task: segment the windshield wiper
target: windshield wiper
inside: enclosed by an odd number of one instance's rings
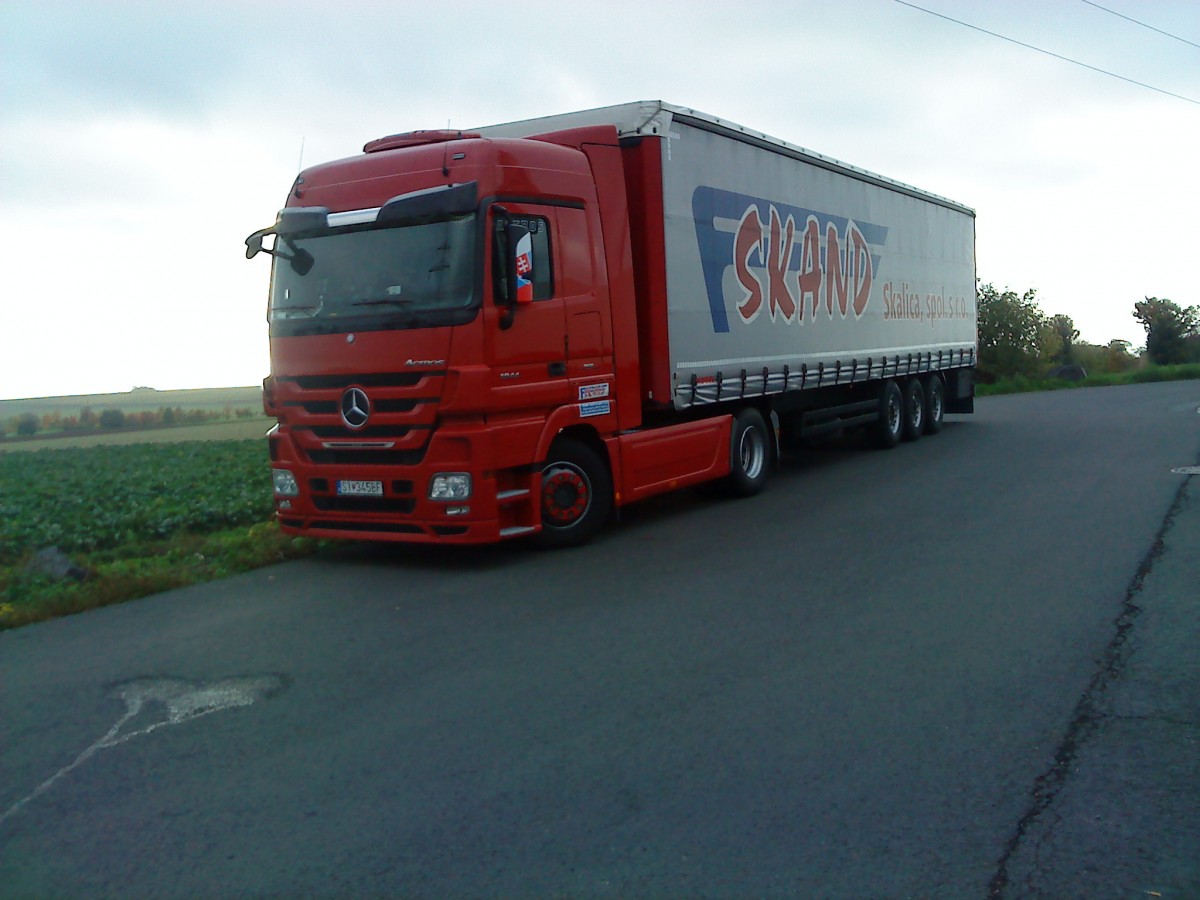
[[[416,302],[416,298],[399,298],[393,297],[391,298],[385,298],[356,301],[350,305],[354,306],[402,305]]]
[[[321,308],[321,304],[315,305],[297,305],[277,306],[272,309],[272,316],[286,317],[290,314],[295,313],[309,313],[314,316]]]

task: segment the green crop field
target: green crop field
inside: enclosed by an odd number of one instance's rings
[[[260,438],[248,440],[214,440],[45,449],[41,452],[0,452],[0,630],[213,579],[315,552],[321,542],[283,535],[272,521],[274,503],[266,442]],[[39,551],[56,546],[88,574],[84,580],[55,580],[29,564]],[[248,423],[218,423],[216,427],[244,425]],[[163,429],[168,433],[189,430]]]
[[[269,520],[273,511],[271,478],[265,440],[105,446],[0,454],[0,564],[11,564],[26,554],[53,545],[67,552],[88,552],[161,539],[178,532],[208,532],[235,525],[247,525]]]

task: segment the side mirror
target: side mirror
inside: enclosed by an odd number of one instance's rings
[[[253,259],[257,254],[264,251],[263,240],[270,229],[263,229],[252,234],[245,239],[246,249],[246,259]]]
[[[304,248],[293,247],[294,255],[289,258],[289,263],[292,270],[302,277],[308,274],[311,270],[315,262],[314,256]]]
[[[288,260],[292,270],[302,277],[308,274],[315,262],[313,255],[305,249],[297,246],[286,237],[282,237],[282,242],[293,251],[291,256],[279,249],[280,235],[274,227],[255,232],[245,239],[246,249],[246,258],[251,259],[261,252],[283,259]],[[276,246],[269,248],[264,246],[264,238],[271,233],[276,235]]]

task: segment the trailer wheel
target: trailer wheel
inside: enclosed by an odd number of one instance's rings
[[[935,374],[930,377],[925,392],[925,421],[924,426],[926,434],[936,434],[941,430],[944,418],[945,406],[945,385],[941,377]]]
[[[904,400],[899,386],[892,380],[887,380],[881,389],[879,401],[879,417],[875,431],[876,443],[882,449],[893,449],[900,441],[904,431]]]
[[[542,530],[533,538],[540,547],[549,548],[575,546],[586,542],[604,525],[612,509],[612,488],[611,477],[605,463],[592,448],[578,441],[564,437],[555,441],[552,445],[542,472],[541,514]]]
[[[764,488],[769,475],[771,452],[770,434],[763,416],[756,408],[748,407],[739,411],[734,415],[731,432],[731,471],[724,483],[727,493],[732,496],[745,497],[757,494]]]
[[[925,423],[925,392],[919,379],[913,378],[908,383],[903,390],[904,410],[903,440],[908,441],[915,441],[923,434]]]

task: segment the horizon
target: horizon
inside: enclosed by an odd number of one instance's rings
[[[124,391],[98,391],[86,393],[73,393],[25,397],[0,397],[0,404],[58,400],[60,401],[90,398],[121,397],[141,392],[160,394],[177,394],[204,391],[262,390],[261,381],[259,384],[243,385],[221,385],[201,387],[175,388],[157,388],[142,385],[136,386]]]

